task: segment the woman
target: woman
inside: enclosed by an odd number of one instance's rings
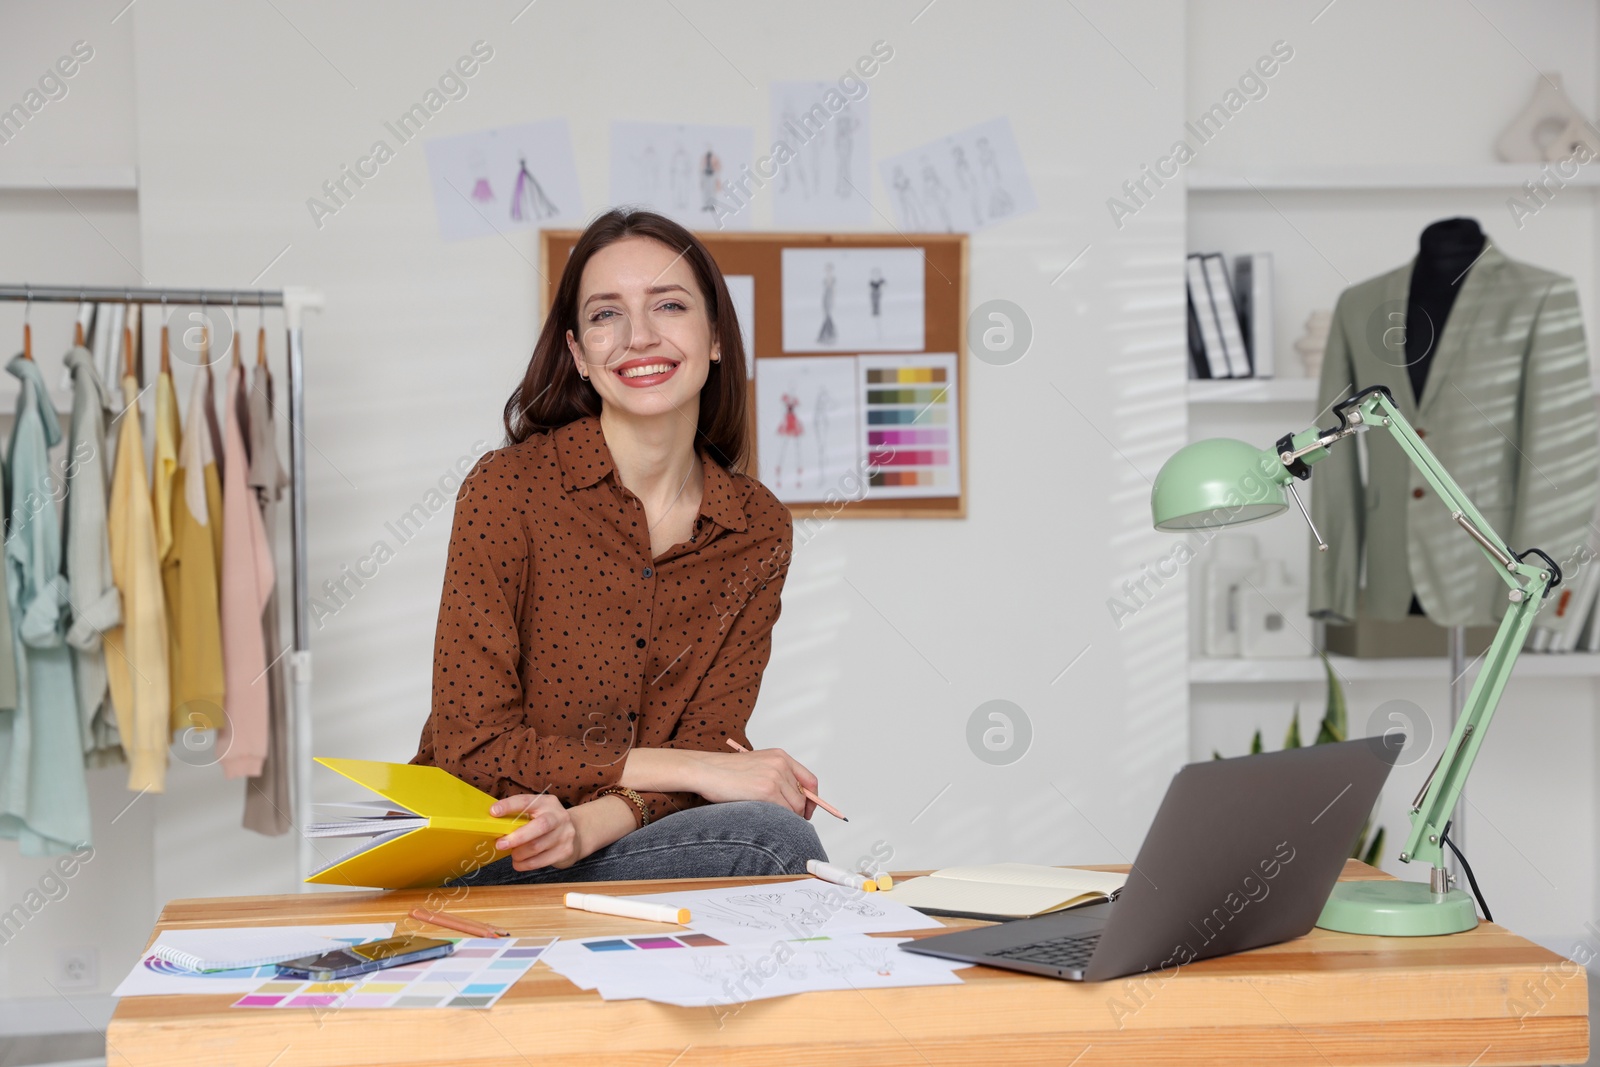
[[[737,753],[727,741],[751,748],[745,729],[768,657],[793,538],[789,512],[765,486],[739,472],[747,450],[747,389],[740,332],[723,277],[703,244],[680,225],[651,212],[612,210],[594,220],[574,246],[524,378],[505,406],[506,446],[483,455],[459,488],[436,635],[433,704],[413,763],[435,764],[497,797],[493,815],[527,814],[530,820],[495,843],[511,854],[458,879],[457,884],[792,874],[825,855],[809,822],[817,778],[779,748]]]

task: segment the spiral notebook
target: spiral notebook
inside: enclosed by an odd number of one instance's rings
[[[190,971],[206,972],[258,967],[322,953],[346,946],[348,942],[333,939],[304,926],[276,926],[164,930],[150,949],[150,954]]]

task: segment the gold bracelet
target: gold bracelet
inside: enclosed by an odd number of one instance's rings
[[[639,829],[645,827],[651,820],[650,808],[644,798],[634,790],[624,787],[612,786],[604,788],[597,792],[596,798],[609,795],[615,795],[624,799],[636,808],[640,817]]]

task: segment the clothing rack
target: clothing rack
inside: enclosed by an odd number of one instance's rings
[[[300,830],[309,822],[311,769],[309,607],[306,537],[305,450],[301,435],[304,423],[303,342],[303,311],[323,308],[322,293],[298,286],[274,290],[231,290],[188,288],[125,288],[98,286],[43,286],[0,284],[0,302],[97,304],[101,303],[236,306],[243,308],[282,307],[286,319],[290,474],[293,640],[288,656],[292,823],[296,835],[299,877],[303,879],[312,868],[311,842]]]

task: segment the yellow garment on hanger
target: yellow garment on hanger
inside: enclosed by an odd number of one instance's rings
[[[126,410],[122,418],[113,473],[108,522],[112,574],[122,600],[122,622],[104,632],[108,681],[119,730],[129,762],[129,789],[164,792],[169,737],[170,701],[167,623],[156,544],[156,530],[144,460],[143,437],[138,405],[139,387],[136,377],[127,374],[121,383]]]
[[[217,575],[211,530],[213,520],[205,494],[206,479],[215,480],[215,464],[204,424],[203,389],[197,377],[191,396],[187,435],[177,423],[175,391],[172,400],[172,428],[178,466],[171,474],[169,490],[169,543],[162,557],[162,577],[170,629],[171,730],[219,729],[224,723],[223,701],[224,681]],[[157,422],[158,454],[163,427]],[[162,418],[158,391],[158,421]]]

